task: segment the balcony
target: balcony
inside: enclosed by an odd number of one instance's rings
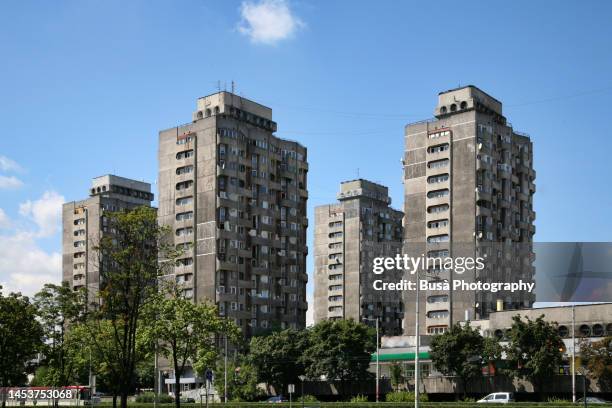
[[[480,200],[491,201],[491,190],[481,185],[480,185],[476,187],[476,200],[478,201]]]

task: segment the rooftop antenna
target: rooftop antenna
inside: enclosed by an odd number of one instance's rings
[[[234,94],[235,92],[235,83],[233,79],[231,82],[231,93]]]
[[[217,89],[219,93],[221,90],[221,83],[219,79],[217,82]]]
[[[360,177],[359,167],[358,169],[357,167],[357,179],[361,178]]]

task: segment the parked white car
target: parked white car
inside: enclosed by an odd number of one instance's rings
[[[477,403],[488,403],[507,404],[514,401],[514,397],[512,393],[508,392],[499,392],[495,393],[492,393],[477,401]]]

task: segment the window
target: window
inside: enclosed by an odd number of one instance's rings
[[[343,308],[342,306],[332,306],[328,308],[329,313],[330,312],[342,312]]]
[[[77,225],[81,225],[85,224],[85,218],[81,218],[74,220],[74,224],[75,226]]]
[[[342,232],[336,232],[328,234],[328,237],[331,238],[340,238],[344,235],[343,234]]]
[[[502,163],[497,165],[498,169],[504,172],[511,173],[512,171],[512,166],[508,164],[504,163]]]
[[[441,183],[442,182],[448,181],[449,177],[449,174],[445,173],[446,174],[442,174],[428,177],[427,181],[428,181],[429,184]]]
[[[443,303],[448,302],[448,295],[432,295],[434,296],[430,296],[427,298],[427,302],[431,304],[439,303]]]
[[[186,136],[178,136],[176,144],[179,145],[180,145],[188,143],[194,140],[194,136],[192,135],[188,135]]]
[[[430,161],[427,166],[431,169],[440,168],[448,166],[449,162],[449,159],[440,159],[442,160],[438,160]]]
[[[427,149],[428,153],[432,154],[437,153],[443,152],[449,150],[449,146],[450,147],[448,143],[444,144],[443,144],[432,146]]]
[[[335,291],[342,290],[342,285],[330,285],[329,287],[329,291]]]
[[[194,154],[194,150],[192,149],[190,150],[188,150],[180,152],[176,154],[176,159],[179,160],[189,158],[193,156]]]
[[[178,206],[182,206],[190,204],[193,202],[193,197],[189,196],[188,197],[184,197],[176,199],[176,205]]]
[[[427,208],[427,212],[431,214],[434,214],[443,212],[448,211],[449,207],[449,205],[447,204],[440,204],[442,205],[437,205],[431,206]]]
[[[342,243],[340,242],[336,243],[330,243],[328,246],[329,249],[341,249],[342,247]]]
[[[183,251],[188,250],[190,249],[192,244],[189,242],[185,242],[183,243],[177,244],[175,247],[177,251]]]
[[[442,137],[449,136],[450,135],[450,131],[448,130],[444,131],[439,131],[431,133],[428,136],[429,139],[434,139]]]
[[[193,180],[188,180],[186,181],[177,183],[176,186],[176,190],[179,191],[187,189],[192,187],[193,185]]]
[[[184,228],[180,228],[176,230],[176,236],[183,236],[192,235],[193,233],[193,227],[188,227]]]
[[[448,190],[450,189],[442,189],[438,190],[434,190],[427,193],[427,197],[430,198],[438,198],[448,196],[450,191]]]
[[[341,280],[343,279],[343,275],[341,274],[332,274],[334,275],[329,275],[329,280],[334,281]]]
[[[193,211],[190,211],[186,212],[176,213],[176,220],[179,221],[189,220],[193,218]]]
[[[193,165],[190,165],[186,166],[178,167],[176,170],[176,174],[179,175],[185,174],[193,172]]]
[[[189,266],[193,264],[193,259],[191,258],[181,258],[176,261],[176,266]]]
[[[449,220],[447,219],[443,219],[439,220],[436,220],[428,222],[427,226],[432,229],[441,228],[448,226],[449,222]]]
[[[343,300],[343,296],[339,295],[335,295],[333,296],[329,296],[328,299],[330,302],[334,302],[341,301]]]
[[[428,334],[442,334],[447,330],[447,326],[428,326],[427,331]]]
[[[447,318],[449,315],[449,311],[447,310],[435,310],[427,313],[427,317],[433,319],[438,319]]]
[[[77,241],[73,243],[75,248],[85,247],[86,243],[85,241]]]
[[[583,337],[589,337],[591,334],[591,329],[588,325],[584,324],[580,326],[579,331],[580,335]]]
[[[435,243],[448,242],[449,240],[449,235],[447,234],[442,234],[440,235],[436,235],[430,236],[427,238],[427,242],[430,243]]]

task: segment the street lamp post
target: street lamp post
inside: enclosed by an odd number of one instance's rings
[[[302,408],[304,408],[305,404],[304,395],[304,382],[306,378],[306,376],[304,375],[299,375],[298,378],[300,379],[301,383],[301,398]]]
[[[379,386],[380,370],[379,357],[380,345],[379,318],[377,317],[376,319],[368,318],[363,318],[363,320],[371,321],[374,320],[376,325],[375,324],[376,330],[376,392],[376,402],[379,403],[379,393],[380,389]]]

